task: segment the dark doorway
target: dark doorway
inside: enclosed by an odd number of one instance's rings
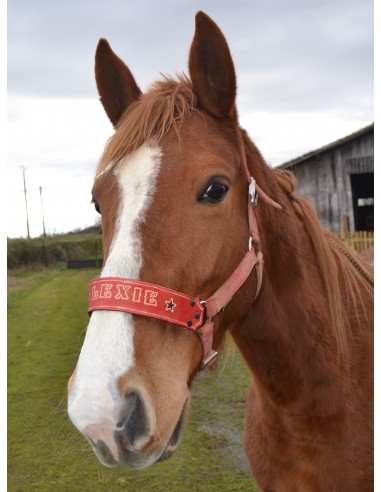
[[[361,173],[359,174],[351,174],[350,179],[351,177],[352,197],[353,203],[355,230],[358,231],[374,231],[374,173]]]

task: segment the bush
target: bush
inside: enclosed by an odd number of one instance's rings
[[[7,264],[8,269],[17,268],[17,267],[41,263],[46,264],[53,263],[66,260],[66,256],[65,252],[59,244],[53,243],[46,245],[44,243],[40,244],[35,244],[31,241],[25,240],[16,240],[8,243]]]
[[[8,239],[7,265],[8,269],[18,268],[19,267],[38,264],[43,264],[47,265],[66,261],[70,259],[100,258],[102,254],[101,236],[97,235],[88,235],[84,234],[82,238],[80,234],[75,237],[68,235],[34,239]]]

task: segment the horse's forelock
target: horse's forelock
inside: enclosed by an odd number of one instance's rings
[[[169,76],[163,76],[163,79],[154,83],[147,92],[131,105],[121,119],[114,134],[108,141],[97,169],[97,177],[114,166],[123,158],[138,149],[143,143],[151,141],[159,143],[163,136],[172,128],[178,131],[185,119],[189,117],[196,106],[196,97],[192,89],[192,82],[183,74],[179,74],[176,79]]]

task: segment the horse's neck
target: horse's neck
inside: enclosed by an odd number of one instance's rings
[[[260,203],[257,208],[258,225],[265,261],[264,280],[260,294],[244,321],[232,330],[232,334],[258,385],[277,405],[282,405],[292,411],[303,412],[309,405],[314,412],[329,411],[329,407],[336,404],[332,394],[337,381],[332,376],[337,370],[338,349],[337,341],[328,327],[332,323],[327,312],[324,283],[316,261],[314,249],[307,231],[289,196],[277,183],[271,170],[264,168],[257,170],[256,178],[261,186],[271,195],[268,190],[272,190],[277,195],[272,197],[282,203],[282,211],[267,208],[266,204]],[[268,179],[269,183],[261,183],[260,179]],[[317,379],[326,381],[323,386]],[[315,394],[310,394],[313,386]]]

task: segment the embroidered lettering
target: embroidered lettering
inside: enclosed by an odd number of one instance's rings
[[[93,285],[91,291],[91,299],[94,300],[98,299],[98,291],[95,285]]]
[[[102,298],[111,298],[111,294],[112,284],[102,284],[101,287],[99,297]]]
[[[132,301],[136,303],[140,303],[141,301],[141,297],[142,289],[138,287],[134,287]]]
[[[116,286],[118,291],[115,297],[115,299],[129,300],[128,291],[130,288],[130,286],[125,285],[121,284],[117,284]]]
[[[156,298],[158,294],[159,293],[154,291],[148,290],[145,291],[144,304],[154,306],[158,305],[157,304]]]

